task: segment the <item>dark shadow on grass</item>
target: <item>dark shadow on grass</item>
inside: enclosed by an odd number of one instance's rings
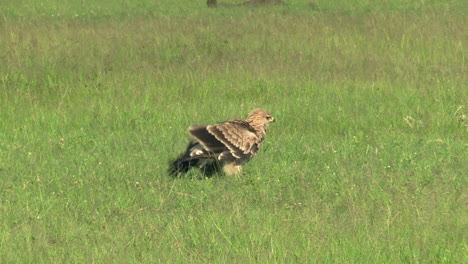
[[[213,178],[218,177],[224,175],[220,164],[218,161],[214,161],[206,165],[202,168],[197,168],[200,173],[189,173],[191,168],[195,168],[197,161],[189,161],[184,168],[174,167],[176,163],[173,161],[169,162],[169,167],[168,174],[174,179],[197,179],[202,180],[208,178]]]

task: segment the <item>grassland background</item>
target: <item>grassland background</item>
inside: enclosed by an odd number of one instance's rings
[[[207,9],[204,1],[56,1],[1,1],[0,12],[0,263],[89,262],[229,263],[466,263],[468,259],[467,135],[466,4],[462,1],[320,1],[318,10],[302,0],[286,1],[286,6]],[[246,166],[243,176],[200,180],[196,172],[184,179],[172,180],[165,174],[167,162],[185,148],[188,126],[193,123],[210,123],[233,117],[243,117],[256,106],[268,110],[277,117],[258,156]]]

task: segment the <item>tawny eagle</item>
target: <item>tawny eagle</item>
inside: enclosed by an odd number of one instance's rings
[[[226,174],[233,175],[240,173],[243,165],[247,163],[259,150],[261,144],[265,137],[267,126],[276,119],[263,109],[254,109],[248,116],[246,120],[236,119],[229,121],[225,121],[212,125],[194,125],[188,128],[192,137],[184,153],[170,163],[169,173],[173,176],[178,177],[188,172],[193,167],[199,168],[205,175],[210,175],[223,169]]]

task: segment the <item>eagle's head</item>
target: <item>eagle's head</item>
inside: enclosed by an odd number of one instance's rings
[[[254,109],[249,115],[246,120],[249,124],[251,126],[258,132],[262,131],[264,133],[267,127],[270,123],[275,122],[275,118],[270,114],[264,110],[262,109]]]

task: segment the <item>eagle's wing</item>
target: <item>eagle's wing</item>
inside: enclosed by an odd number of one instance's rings
[[[247,122],[240,120],[229,121],[220,123],[216,125],[207,126],[207,130],[212,134],[228,148],[231,152],[234,157],[239,158],[244,158],[244,156],[252,156],[257,152],[258,148],[258,138],[254,131]]]
[[[256,154],[259,148],[259,139],[248,123],[242,120],[233,120],[219,123],[215,125],[201,126],[192,126],[189,130],[196,140],[208,151],[215,153],[222,153],[226,158],[230,154],[235,159],[247,159]]]

